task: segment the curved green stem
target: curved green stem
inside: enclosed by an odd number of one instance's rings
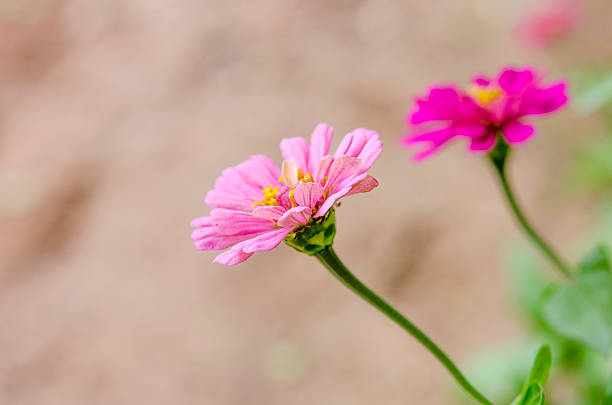
[[[564,276],[571,278],[572,274],[570,268],[565,262],[541,236],[536,231],[527,219],[522,210],[518,204],[508,180],[506,172],[506,163],[509,152],[509,147],[500,141],[497,147],[489,156],[493,165],[497,172],[505,195],[512,211],[519,224],[532,242],[538,247]]]
[[[457,367],[445,353],[424,333],[415,325],[365,285],[347,269],[338,257],[330,245],[315,255],[322,264],[337,278],[351,290],[380,311],[396,323],[410,334],[431,352],[446,368],[455,379],[459,385],[465,389],[470,395],[480,403],[486,405],[493,405],[490,401],[470,384]]]

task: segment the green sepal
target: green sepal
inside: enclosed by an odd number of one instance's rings
[[[288,235],[285,239],[286,244],[298,251],[310,255],[314,255],[320,252],[326,248],[332,246],[336,230],[335,225],[335,213],[333,207],[323,217],[317,218],[312,218],[309,223],[296,229]]]

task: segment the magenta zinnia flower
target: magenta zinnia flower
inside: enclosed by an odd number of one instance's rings
[[[498,134],[502,135],[505,141],[511,145],[518,145],[529,139],[534,133],[534,127],[523,122],[525,116],[545,114],[557,110],[567,102],[566,83],[561,81],[549,86],[542,85],[540,79],[532,69],[519,70],[505,69],[493,80],[483,77],[476,77],[466,90],[456,86],[438,87],[431,88],[427,96],[416,100],[417,107],[407,115],[407,123],[413,129],[403,140],[404,145],[412,145],[416,143],[426,143],[429,147],[415,156],[415,160],[420,160],[432,154],[454,137],[467,137],[470,142],[469,149],[474,152],[488,152],[494,147]]]
[[[256,155],[236,166],[226,169],[216,181],[214,189],[208,192],[205,202],[213,208],[209,216],[195,219],[190,223],[197,228],[191,235],[198,250],[218,250],[232,248],[217,256],[213,261],[228,265],[235,265],[248,259],[254,252],[271,250],[280,244],[288,234],[325,215],[338,200],[349,195],[370,191],[378,185],[377,180],[366,173],[382,151],[382,145],[376,132],[360,128],[346,135],[333,155],[328,155],[334,129],[325,124],[319,124],[312,133],[310,145],[303,137],[283,139],[279,145],[284,159],[280,168],[266,156]]]
[[[581,12],[579,3],[573,0],[552,0],[544,6],[530,12],[521,22],[518,27],[518,33],[523,41],[530,45],[541,47],[549,45],[571,32],[575,27],[579,20]]]

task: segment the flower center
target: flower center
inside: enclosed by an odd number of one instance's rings
[[[479,104],[485,106],[492,102],[500,97],[502,93],[501,89],[496,86],[488,85],[489,86],[484,86],[476,84],[472,84],[467,90],[468,95],[475,99]]]
[[[264,195],[263,199],[252,204],[253,207],[258,206],[279,206],[277,199],[277,195],[279,188],[277,187],[268,186],[262,190]]]

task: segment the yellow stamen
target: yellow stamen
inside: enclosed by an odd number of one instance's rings
[[[253,207],[258,206],[280,206],[276,199],[279,188],[277,187],[268,186],[262,190],[264,195],[264,197],[261,201],[255,202],[252,205]]]
[[[480,104],[484,106],[492,102],[500,97],[502,93],[501,89],[495,86],[485,86],[474,84],[468,88],[467,93],[472,97]]]

